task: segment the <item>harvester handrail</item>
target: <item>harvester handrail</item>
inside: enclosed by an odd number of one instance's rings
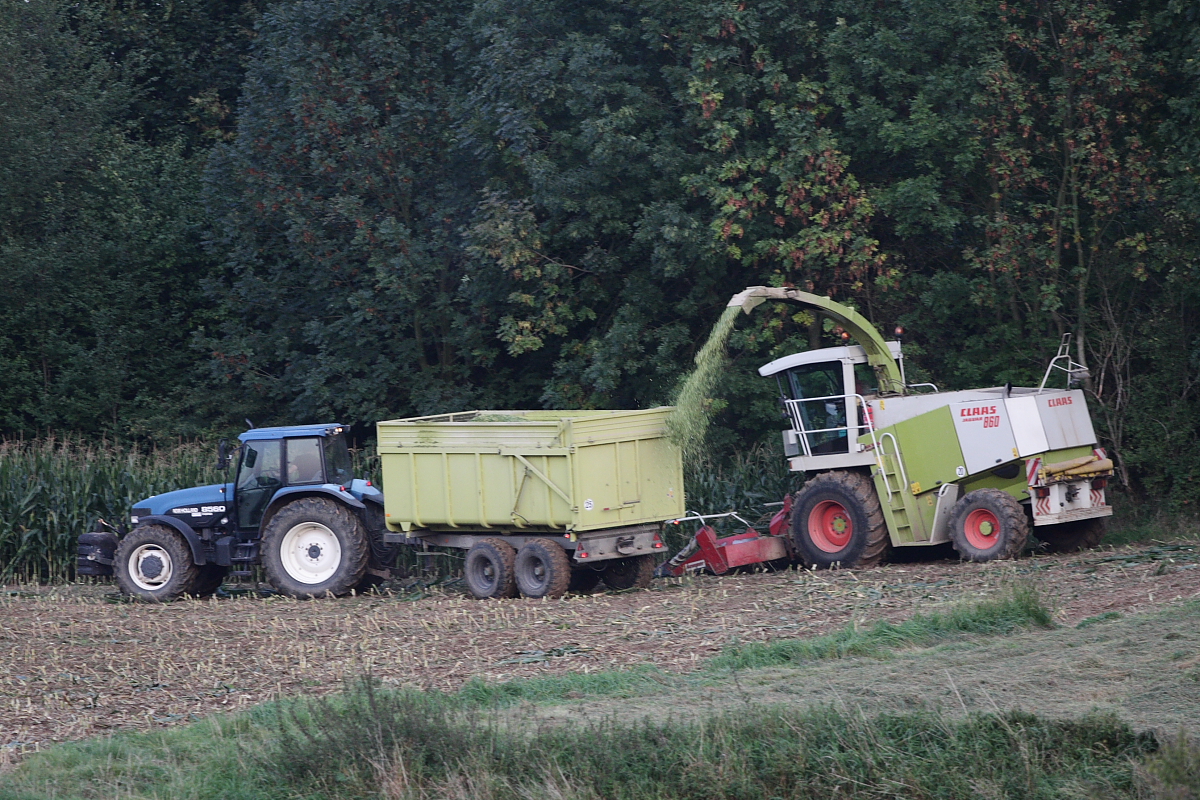
[[[813,454],[807,440],[807,435],[823,433],[845,431],[848,435],[850,430],[854,429],[856,438],[862,436],[864,430],[871,435],[872,449],[877,448],[878,444],[871,414],[862,414],[864,423],[849,425],[849,413],[847,413],[847,425],[822,429],[807,429],[799,412],[800,404],[836,400],[849,401],[850,398],[855,398],[856,402],[855,408],[870,408],[864,397],[856,393],[811,398],[785,399],[785,405],[788,409],[794,432],[801,434],[799,438],[806,457],[812,457]]]

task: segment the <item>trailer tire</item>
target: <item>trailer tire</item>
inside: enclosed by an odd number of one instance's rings
[[[656,564],[654,555],[647,554],[609,561],[601,575],[603,581],[611,590],[644,589],[649,587],[653,578]]]
[[[1015,558],[1020,554],[1029,536],[1029,522],[1023,506],[1009,494],[999,489],[985,488],[970,492],[954,505],[950,526],[950,535],[953,546],[963,560],[978,562]]]
[[[150,602],[168,602],[192,591],[200,568],[194,562],[190,547],[181,534],[166,525],[151,524],[137,526],[120,540],[114,555],[114,574],[122,592],[137,599]]]
[[[870,478],[858,472],[830,471],[808,480],[795,499],[792,511],[792,534],[796,552],[807,567],[828,568],[837,565],[844,568],[867,568],[876,566],[886,560],[891,544],[878,495]]]
[[[502,598],[516,597],[517,591],[515,573],[516,549],[501,539],[489,537],[474,543],[467,553],[464,564],[464,579],[471,594],[477,599]]]
[[[539,538],[528,541],[518,552],[515,561],[515,578],[519,591],[523,596],[533,599],[544,598],[557,599],[566,593],[571,579],[571,567],[570,560],[564,548],[555,542],[545,538]]]
[[[1069,553],[1097,547],[1105,536],[1107,518],[1099,517],[1046,526],[1038,526],[1033,529],[1034,535],[1045,544],[1048,551],[1055,553]]]
[[[198,574],[188,594],[196,598],[207,598],[214,594],[223,585],[228,571],[226,567],[211,564],[198,567]]]
[[[571,577],[568,587],[568,592],[573,594],[584,595],[591,594],[599,583],[601,579],[601,572],[589,567],[578,567],[572,570]]]
[[[359,517],[351,509],[332,499],[309,496],[290,502],[271,517],[262,538],[262,561],[269,581],[280,593],[300,599],[347,595],[358,585],[367,567],[369,556],[369,545],[365,529]]]

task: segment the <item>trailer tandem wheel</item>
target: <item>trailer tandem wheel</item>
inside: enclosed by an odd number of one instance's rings
[[[950,534],[953,546],[962,559],[977,562],[1015,558],[1022,550],[1029,536],[1029,523],[1023,506],[1009,494],[999,489],[985,488],[970,492],[954,505]]]
[[[475,542],[468,551],[464,563],[464,579],[471,594],[478,599],[515,597],[517,593],[515,574],[516,549],[500,538],[489,537]]]
[[[518,589],[523,596],[533,599],[545,597],[556,599],[566,593],[571,579],[571,566],[569,557],[563,548],[555,542],[545,538],[537,538],[526,543],[517,553],[514,567],[515,577]]]
[[[885,561],[891,544],[878,496],[871,480],[860,472],[832,471],[818,475],[806,483],[796,497],[792,511],[792,530],[795,547],[805,565],[823,568],[839,565],[844,568],[865,568],[875,566]]]

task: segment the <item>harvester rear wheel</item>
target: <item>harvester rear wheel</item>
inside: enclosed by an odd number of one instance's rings
[[[806,565],[823,568],[839,565],[844,568],[865,568],[875,566],[885,561],[890,548],[890,541],[878,496],[870,479],[863,474],[845,471],[832,471],[819,475],[808,481],[796,497],[792,511],[792,531],[796,550]]]
[[[1029,523],[1023,506],[1008,493],[993,487],[971,491],[954,506],[950,532],[952,544],[962,559],[977,562],[1015,558],[1022,550],[1029,536]]]
[[[603,581],[610,588],[616,590],[623,590],[635,588],[644,589],[649,587],[653,578],[655,566],[655,557],[651,555],[640,555],[606,562],[606,566],[601,575]]]
[[[200,568],[194,563],[191,551],[183,536],[173,529],[161,524],[149,524],[136,527],[122,538],[114,554],[114,572],[118,585],[125,594],[145,601],[162,602],[173,600],[192,590]]]
[[[1067,553],[1098,547],[1105,534],[1107,517],[1100,517],[1064,523],[1056,525],[1034,527],[1033,534],[1045,544],[1050,552]]]
[[[501,539],[490,537],[474,543],[467,553],[464,565],[464,579],[471,594],[478,599],[501,598],[515,597],[517,593],[515,577],[515,563],[517,552],[511,545]]]
[[[518,551],[515,562],[515,574],[517,586],[523,596],[533,599],[547,597],[555,600],[566,593],[571,579],[571,568],[570,559],[565,550],[555,542],[544,538],[530,540]]]

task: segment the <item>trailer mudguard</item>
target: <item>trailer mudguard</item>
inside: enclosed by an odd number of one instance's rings
[[[198,565],[206,565],[207,561],[202,541],[193,529],[175,517],[164,515],[139,516],[138,525],[149,522],[162,523],[178,531],[186,540],[192,552],[194,563]]]

